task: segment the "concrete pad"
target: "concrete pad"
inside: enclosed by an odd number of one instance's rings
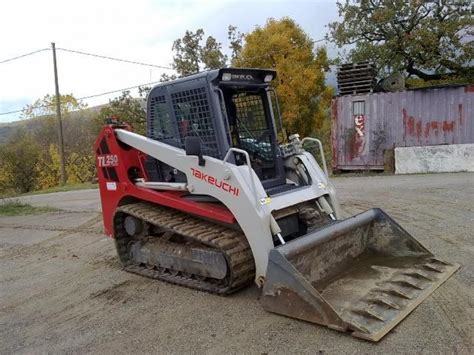
[[[21,245],[32,245],[46,240],[50,238],[58,236],[62,231],[56,231],[36,229],[14,228],[0,228],[0,244]]]
[[[474,173],[424,174],[426,175],[338,177],[333,180],[344,208],[351,214],[376,206],[382,208],[427,248],[441,259],[462,264],[461,269],[417,308],[379,343],[373,344],[324,327],[265,312],[259,302],[260,290],[254,285],[226,298],[138,276],[123,271],[117,257],[113,241],[90,230],[101,225],[99,214],[78,228],[30,246],[15,246],[0,242],[0,354],[74,353],[113,354],[145,353],[252,354],[402,354],[409,353],[432,354],[474,354],[474,310],[473,306],[474,284],[474,217],[472,212],[474,208]],[[0,230],[8,230],[7,226],[0,220]],[[26,233],[36,233],[35,227],[28,227]],[[15,235],[22,228],[14,228]]]
[[[432,173],[449,172],[474,172],[474,144],[456,144],[454,145],[424,146],[422,147],[399,147],[395,148],[395,174],[401,174]]]
[[[94,212],[78,212],[74,213],[66,212],[57,212],[57,213],[33,215],[10,216],[6,217],[0,217],[0,228],[5,226],[8,227],[19,227],[24,228],[33,227],[37,229],[62,230],[68,230],[77,228],[98,215]]]
[[[14,200],[18,200],[24,203],[27,203],[37,207],[44,206],[57,208],[62,210],[79,212],[83,211],[100,212],[101,210],[100,198],[98,189],[89,189],[85,190],[80,190],[61,192],[42,194],[24,196],[11,198]]]

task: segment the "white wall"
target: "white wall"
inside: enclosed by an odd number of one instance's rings
[[[458,172],[465,171],[474,172],[474,144],[456,144],[452,145],[423,146],[415,147],[399,147],[395,148],[395,174],[401,174],[451,172]]]

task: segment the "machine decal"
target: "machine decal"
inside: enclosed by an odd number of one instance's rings
[[[245,80],[249,81],[254,80],[254,77],[252,75],[248,74],[232,74],[231,76],[232,80]]]
[[[261,205],[266,205],[270,203],[271,203],[272,199],[269,197],[263,197],[265,198],[261,198],[259,201]]]
[[[317,184],[318,188],[325,190],[326,188],[326,184],[322,183],[324,182],[320,182]]]
[[[107,182],[106,185],[107,190],[110,191],[116,191],[117,189],[117,184],[114,182]]]
[[[106,155],[101,155],[97,156],[98,162],[98,166],[101,167],[114,167],[118,166],[118,156],[114,154],[104,154]]]
[[[195,177],[200,180],[202,180],[208,183],[209,184],[221,189],[234,195],[234,196],[238,196],[240,191],[240,189],[229,184],[210,175],[206,174],[201,171],[197,169],[191,168],[192,174]]]

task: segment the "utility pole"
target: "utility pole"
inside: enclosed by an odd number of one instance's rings
[[[55,42],[51,43],[52,47],[53,57],[54,70],[55,84],[56,106],[56,114],[58,122],[58,134],[60,162],[60,168],[61,182],[60,180],[61,185],[65,185],[66,181],[65,161],[64,146],[63,133],[61,113],[61,107],[59,87],[58,78],[57,68],[56,51]]]

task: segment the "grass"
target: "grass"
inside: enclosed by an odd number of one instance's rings
[[[29,204],[21,202],[19,200],[12,199],[4,201],[0,201],[0,216],[14,216],[23,215],[40,214],[54,212],[59,210],[59,209],[48,207],[35,207]]]

